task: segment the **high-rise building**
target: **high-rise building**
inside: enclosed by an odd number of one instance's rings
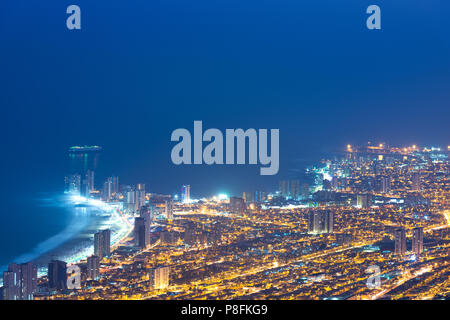
[[[136,219],[135,217],[134,229],[134,233],[135,245],[142,249],[145,249],[150,243],[150,236],[149,223],[148,223],[146,218],[144,217],[137,217]]]
[[[145,205],[146,197],[145,184],[141,183],[138,183],[136,187],[136,202],[137,210],[138,210]]]
[[[388,176],[386,176],[381,178],[381,192],[384,193],[389,193],[391,189],[391,178]]]
[[[167,219],[169,220],[173,220],[173,201],[170,199],[165,201],[165,214]]]
[[[98,232],[94,234],[94,255],[98,256],[101,259],[110,255],[110,235],[111,231],[109,229],[105,229]]]
[[[334,213],[331,211],[327,211],[325,215],[325,224],[324,229],[326,233],[333,233],[334,231]]]
[[[308,214],[308,233],[313,234],[321,233],[320,232],[320,220],[319,215],[320,213],[316,211],[310,211]]]
[[[279,182],[280,195],[285,198],[286,198],[290,197],[289,182],[288,180],[283,180]]]
[[[156,290],[163,289],[167,288],[169,284],[169,274],[170,270],[169,267],[160,267],[152,269],[149,275],[150,281],[150,286],[151,288]]]
[[[95,175],[93,170],[88,170],[86,173],[86,178],[89,189],[89,193],[90,192],[94,191],[95,187],[94,182],[94,175]]]
[[[81,189],[80,194],[85,197],[89,197],[89,196],[93,190],[94,192],[94,171],[89,170],[82,176],[81,183]]]
[[[424,231],[422,227],[418,227],[413,229],[412,240],[412,252],[413,252],[417,255],[421,254],[423,251],[423,241]]]
[[[110,229],[106,229],[101,231],[103,235],[103,257],[109,257],[111,253],[111,233]]]
[[[80,195],[87,198],[90,196],[90,188],[88,182],[88,180],[84,179],[82,179],[80,191]]]
[[[256,191],[255,194],[255,202],[259,203],[263,202],[267,200],[267,192],[261,191]]]
[[[414,191],[420,191],[421,189],[421,176],[419,172],[415,172],[412,176],[412,187]]]
[[[145,207],[145,199],[146,201],[145,194],[145,190],[137,190],[135,191],[136,203],[136,210],[140,210],[144,205]]]
[[[96,280],[99,278],[100,272],[100,259],[98,256],[94,255],[87,257],[87,278],[90,280]]]
[[[190,201],[190,185],[183,185],[182,187],[181,194],[181,198],[183,203],[189,203]]]
[[[56,290],[63,290],[67,289],[67,266],[66,262],[58,260],[53,260],[49,263],[48,268],[48,284],[49,288]]]
[[[243,196],[244,202],[248,204],[249,203],[254,203],[255,201],[255,193],[251,192],[243,192]]]
[[[118,189],[120,189],[119,182],[119,177],[115,176],[112,177],[113,188],[112,186],[113,192],[114,195],[118,194],[120,190]]]
[[[141,207],[140,213],[140,217],[144,219],[145,229],[145,244],[147,247],[150,243],[150,229],[153,218],[154,212],[154,206],[150,205],[152,206],[145,206]]]
[[[145,206],[146,199],[145,186],[144,184],[139,184],[135,187],[137,188],[128,187],[126,191],[126,207],[128,211],[134,213],[139,212],[140,208],[144,206]]]
[[[108,202],[110,201],[114,192],[113,189],[113,179],[112,177],[108,177],[104,183],[103,188],[103,200],[107,201]]]
[[[403,228],[399,228],[394,231],[395,245],[395,254],[398,255],[404,255],[406,252],[406,232],[404,228],[402,227]]]
[[[141,248],[145,248],[145,222],[144,218],[140,217],[136,217],[134,221],[134,237],[135,245]]]
[[[126,204],[127,210],[134,213],[137,209],[136,200],[136,194],[135,190],[128,190],[126,194],[127,196]]]
[[[369,203],[368,196],[367,194],[358,194],[357,197],[357,207],[360,208],[367,208],[369,207]]]
[[[29,262],[20,265],[21,277],[21,300],[33,300],[33,297],[37,290],[37,267],[33,263]]]
[[[3,273],[4,299],[7,300],[33,300],[34,295],[37,290],[37,267],[33,263],[29,262],[20,265],[13,263],[9,265],[8,270]]]
[[[81,176],[78,174],[72,174],[70,175],[65,177],[65,193],[73,194],[76,195],[80,195],[81,187]]]
[[[111,233],[109,229],[106,229],[99,232],[102,234],[102,242],[103,240],[102,247],[102,252],[101,257],[108,257],[110,254]]]
[[[185,226],[184,229],[185,229],[184,236],[184,241],[185,245],[192,246],[196,244],[197,242],[197,229],[194,223],[190,221],[188,221]]]
[[[290,183],[290,197],[295,200],[299,200],[300,198],[301,193],[300,192],[300,181],[298,180],[291,180]]]
[[[308,213],[308,233],[315,234],[329,233],[333,233],[334,229],[334,215],[332,211],[319,211],[315,210]]]
[[[309,184],[305,183],[303,183],[302,186],[301,194],[303,199],[307,199],[308,198],[310,193]]]
[[[233,213],[238,214],[242,214],[245,212],[246,206],[243,198],[235,197],[230,197],[230,211]]]
[[[103,253],[103,242],[104,244],[103,236],[101,232],[98,232],[94,234],[94,255],[99,256],[97,257],[102,257]]]
[[[94,173],[97,167],[99,155],[102,149],[100,146],[74,146],[69,149],[70,167],[70,175],[67,176],[66,181],[66,191],[72,190],[73,193],[79,194],[85,197],[89,197],[90,193],[94,190]]]
[[[4,284],[5,290],[4,294],[5,300],[20,300],[21,294],[21,270],[19,265],[15,263],[11,263],[8,267],[8,271],[4,273]]]
[[[267,192],[260,191],[256,191],[254,192],[243,192],[243,197],[244,201],[246,204],[253,203],[259,203],[263,202],[267,200]]]
[[[20,294],[19,296],[20,280],[17,273],[12,271],[6,271],[4,272],[3,273],[3,299],[6,300],[19,300]]]

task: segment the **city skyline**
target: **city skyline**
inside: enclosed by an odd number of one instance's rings
[[[318,165],[323,161],[327,161],[327,158],[339,157],[348,152],[363,152],[376,153],[382,155],[391,151],[395,152],[399,154],[420,151],[450,153],[450,145],[444,146],[433,144],[418,145],[414,144],[406,146],[391,145],[385,142],[376,142],[374,143],[369,141],[364,145],[347,144],[343,146],[334,148],[334,151],[324,152],[319,156],[313,158],[294,169],[291,173],[283,175],[278,174],[275,181],[255,188],[258,192],[273,193],[278,192],[284,196],[294,198],[294,199],[302,193],[300,184],[305,181],[309,183],[309,179],[305,177],[305,169],[311,168]],[[180,200],[184,198],[185,189],[187,189],[187,199],[191,198],[190,193],[191,185],[196,182],[184,183],[180,185],[173,185],[167,189],[159,188],[158,184],[150,183],[144,179],[140,178],[133,182],[128,179],[126,183],[120,184],[139,189],[139,185],[151,185],[151,189],[146,190],[156,194],[168,194],[172,196],[178,196]],[[195,194],[197,199],[206,198],[216,195],[241,196],[248,188],[230,184],[215,192],[201,192],[197,191]],[[119,176],[103,173],[101,182],[96,182],[96,186],[99,191],[105,188],[105,183],[107,183],[109,188],[114,188],[116,193],[119,189]],[[68,149],[70,154],[74,148],[78,149],[91,148],[90,146],[73,146]],[[391,182],[389,182],[385,180],[380,182],[385,190]],[[67,191],[68,184],[70,175],[66,175],[65,180],[66,185],[65,190]],[[80,187],[83,174],[79,172],[80,178]],[[95,146],[99,151],[103,147]],[[90,170],[83,170],[84,174]],[[71,171],[66,170],[66,174]],[[204,164],[201,166],[209,166]],[[74,160],[70,159],[71,163]]]
[[[0,3],[0,92],[2,153],[0,157],[0,300],[183,300],[178,315],[196,315],[200,309],[213,318],[214,308],[197,309],[197,300],[217,300],[228,304],[214,314],[248,316],[246,304],[232,306],[232,300],[257,300],[249,306],[274,314],[261,300],[449,300],[450,288],[450,18],[450,2],[445,0],[309,1],[281,0],[109,1],[5,0]]]
[[[411,146],[395,147],[382,143],[377,145],[356,146],[347,145],[344,153],[303,169],[313,177],[308,180],[280,180],[279,189],[271,192],[243,191],[241,196],[218,195],[211,198],[193,199],[190,195],[190,185],[183,185],[179,196],[146,192],[146,185],[140,182],[133,185],[112,186],[99,191],[94,186],[85,190],[83,180],[94,181],[95,172],[93,167],[77,166],[78,171],[70,171],[71,176],[76,175],[79,179],[64,179],[70,186],[64,190],[76,206],[97,206],[120,219],[127,230],[118,234],[107,228],[96,232],[92,238],[93,255],[79,256],[70,263],[52,258],[46,271],[47,276],[38,275],[36,265],[30,261],[21,264],[11,263],[3,275],[2,298],[9,300],[88,298],[93,299],[118,299],[124,296],[133,299],[164,299],[171,290],[177,292],[177,298],[224,297],[272,298],[288,296],[300,298],[321,299],[329,298],[351,300],[407,297],[412,298],[448,298],[448,245],[448,230],[450,226],[450,211],[445,201],[448,192],[446,188],[449,148]],[[378,264],[384,265],[383,280],[379,279],[376,286],[372,287],[368,276],[366,289],[357,279],[344,281],[336,274],[312,269],[306,273],[306,280],[293,292],[288,291],[280,296],[271,290],[246,291],[247,282],[233,269],[221,272],[224,256],[217,260],[217,250],[226,256],[247,242],[257,242],[245,250],[261,252],[254,257],[230,259],[256,278],[267,269],[276,275],[288,267],[291,278],[301,274],[306,261],[317,262],[317,258],[345,254],[349,260],[338,268],[350,268],[344,264],[368,259],[359,272],[380,268]],[[218,265],[217,275],[211,270],[208,277],[195,280],[204,289],[191,290],[189,281],[185,283],[179,279],[192,279],[191,270],[184,266],[193,249],[208,262],[203,266]],[[230,295],[212,291],[209,286],[226,285],[230,271],[234,276],[235,286],[242,287]],[[114,284],[124,276],[136,284],[124,292],[114,294]],[[323,283],[306,297],[302,289],[309,281]],[[118,265],[122,270],[137,269],[130,273],[114,275]],[[428,287],[426,278],[441,282],[438,287]],[[106,178],[106,183],[119,182],[119,177]],[[152,259],[150,254],[168,256],[162,259]],[[286,238],[281,242],[274,239],[275,234]],[[82,155],[80,164],[88,163],[88,159]],[[224,223],[227,219],[235,220],[232,224]],[[68,271],[74,269],[78,273],[74,276]],[[91,294],[92,285],[96,288],[96,294]],[[133,275],[141,273],[139,282]],[[176,258],[179,254],[187,257],[180,260]],[[81,179],[79,173],[90,173]],[[331,259],[327,265],[337,265]],[[78,290],[76,296],[71,292],[74,288]],[[265,259],[256,258],[262,254]],[[267,290],[272,284],[265,284]],[[331,295],[324,294],[331,289]],[[361,234],[359,228],[366,229]]]

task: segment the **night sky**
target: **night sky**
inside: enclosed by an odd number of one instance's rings
[[[182,184],[191,184],[193,196],[209,195],[218,192],[237,194],[251,189],[274,190],[279,179],[293,176],[300,162],[322,152],[338,150],[348,144],[385,141],[392,144],[449,145],[450,93],[450,5],[448,0],[374,0],[310,1],[288,0],[247,1],[243,0],[64,1],[58,0],[2,0],[0,5],[0,89],[2,157],[0,191],[2,201],[17,193],[61,190],[68,160],[67,149],[73,145],[100,145],[104,147],[99,176],[118,174],[123,183],[145,182],[150,192],[171,193],[178,190]],[[280,173],[276,176],[259,176],[259,166],[174,166],[170,160],[170,133],[177,128],[186,128],[193,132],[193,120],[202,120],[204,128],[257,128],[280,128]],[[66,27],[66,7],[71,4],[80,5],[82,13],[82,31],[69,31]],[[366,27],[366,8],[372,4],[380,5],[382,12],[382,30],[369,31]]]

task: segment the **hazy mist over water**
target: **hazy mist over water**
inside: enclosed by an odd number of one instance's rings
[[[0,268],[2,272],[10,262],[22,263],[33,261],[40,267],[44,267],[52,258],[65,260],[83,250],[88,250],[93,246],[92,235],[103,227],[109,220],[110,215],[97,208],[88,206],[75,206],[68,196],[61,193],[41,193],[41,198],[31,198],[12,209],[15,215],[9,218],[10,225],[17,225],[17,228],[5,228],[1,234],[1,243],[9,243],[1,253],[0,258]]]
[[[33,195],[12,196],[9,200],[2,203],[2,225],[0,235],[0,241],[4,244],[0,253],[0,267],[11,262],[26,262],[34,259],[44,252],[52,249],[60,243],[70,238],[73,233],[67,228],[70,224],[73,231],[75,231],[83,225],[83,221],[74,221],[71,209],[61,203],[61,199],[57,199],[56,194],[48,193],[37,193]]]

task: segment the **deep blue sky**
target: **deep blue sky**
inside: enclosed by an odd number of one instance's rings
[[[68,146],[80,144],[95,144],[104,146],[101,167],[104,174],[116,173],[126,183],[145,182],[153,192],[171,192],[190,182],[194,196],[222,191],[238,194],[245,189],[271,189],[279,179],[290,176],[296,160],[309,158],[316,153],[340,148],[348,144],[384,141],[394,144],[449,144],[450,62],[450,7],[447,0],[374,0],[310,1],[288,0],[253,1],[237,0],[201,0],[119,1],[3,0],[0,4],[0,89],[2,157],[0,191],[2,200],[19,191],[44,191],[62,189]],[[231,167],[175,166],[170,163],[170,133],[180,126],[192,130],[193,120],[203,120],[204,127],[229,128],[280,128],[281,168],[277,177],[259,177],[259,166]],[[378,4],[382,11],[382,31],[370,31],[365,28],[366,9],[369,4]],[[78,4],[82,11],[82,31],[66,30],[66,6]]]

